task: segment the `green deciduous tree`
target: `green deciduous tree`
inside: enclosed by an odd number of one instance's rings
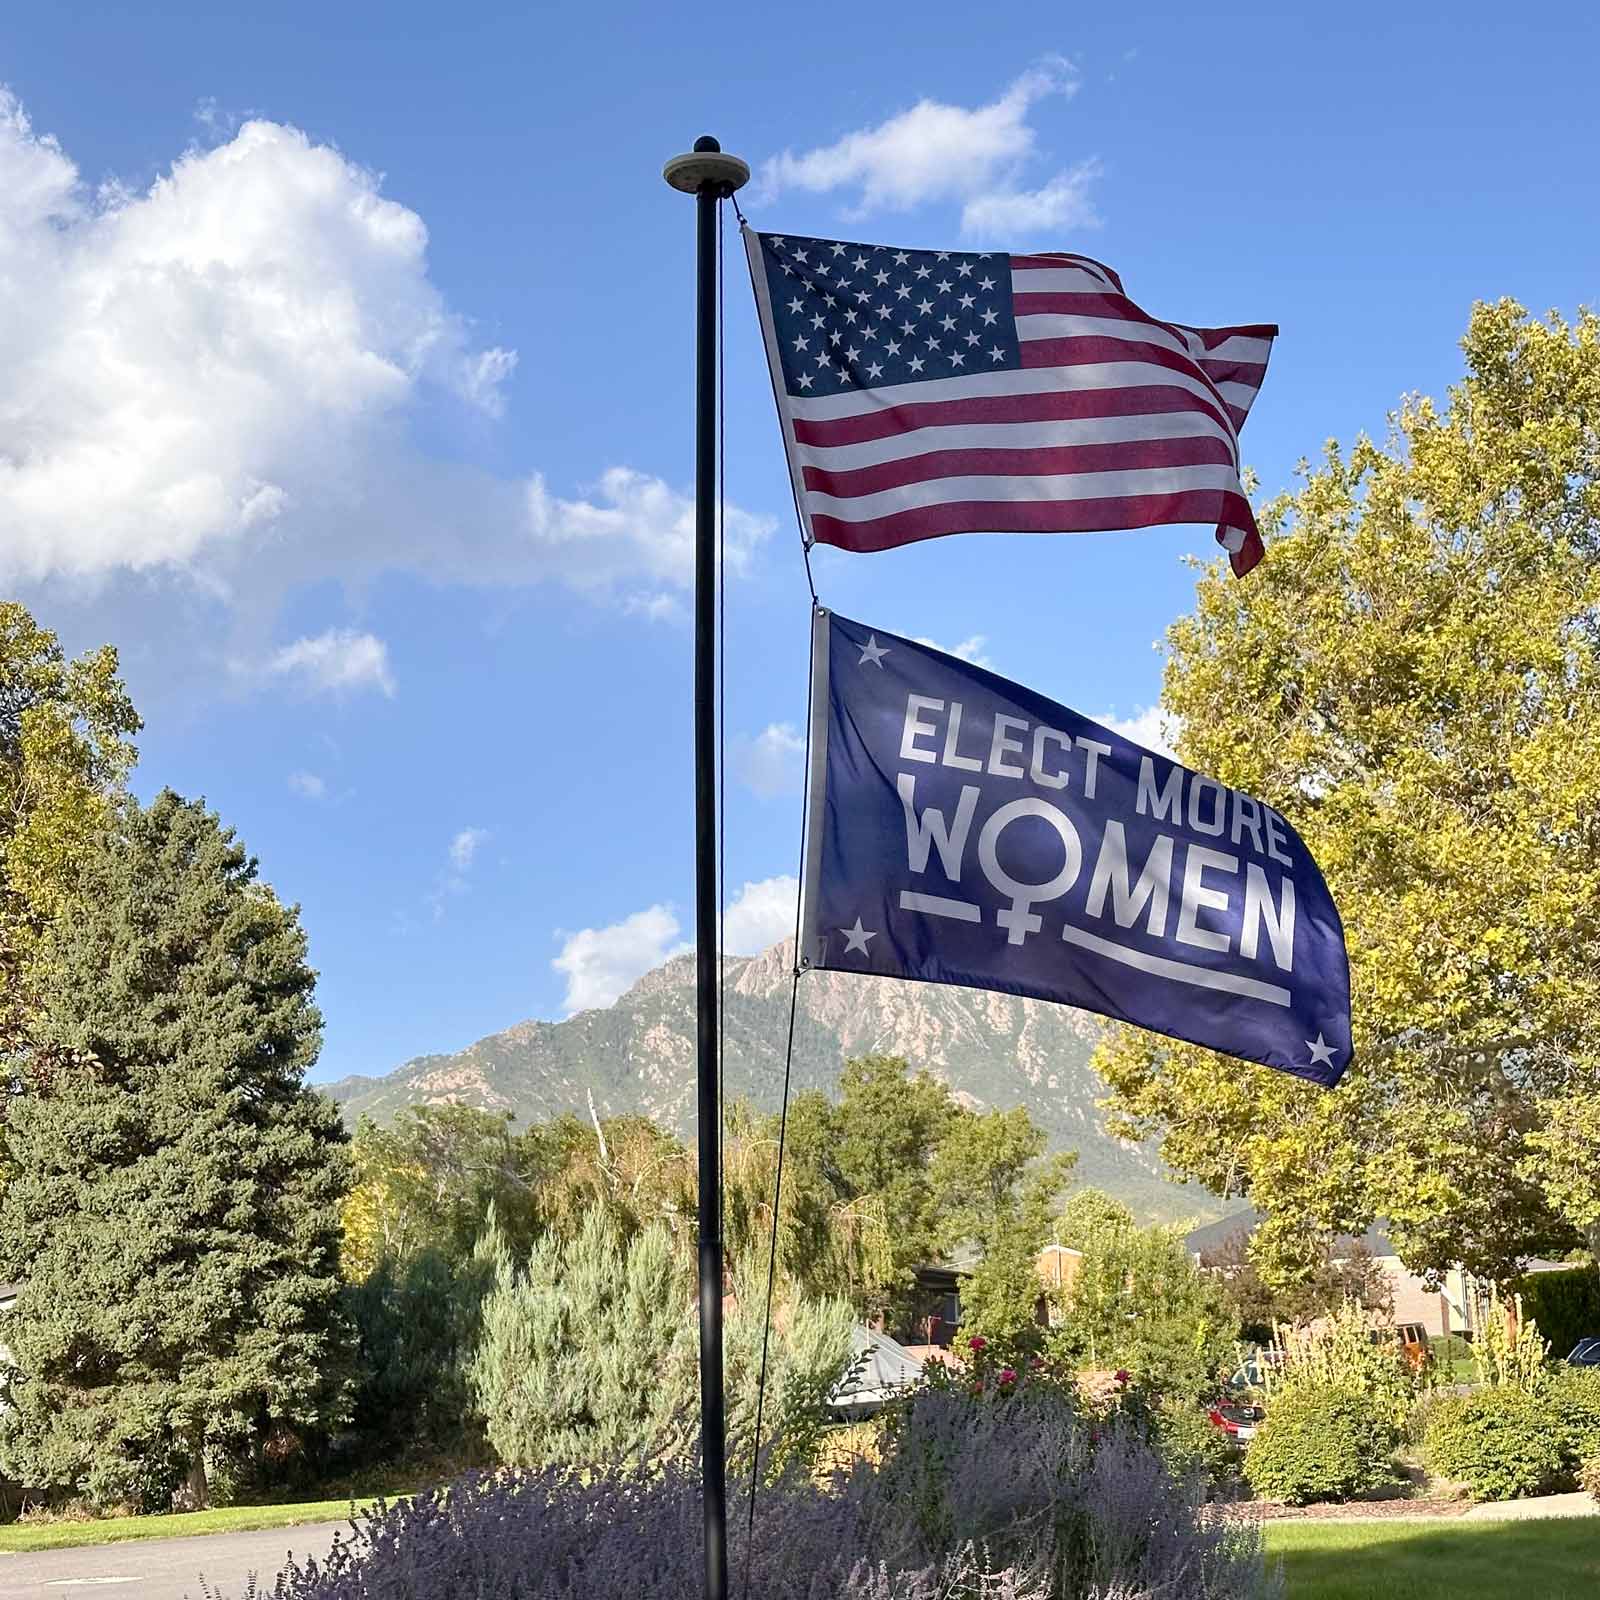
[[[1369,1249],[1361,1241],[1350,1241],[1337,1248],[1326,1244],[1309,1272],[1286,1286],[1268,1283],[1249,1251],[1248,1232],[1242,1229],[1201,1255],[1200,1266],[1213,1278],[1240,1321],[1243,1337],[1263,1344],[1270,1340],[1278,1324],[1299,1325],[1331,1312],[1349,1300],[1365,1310],[1388,1314],[1393,1307],[1393,1284]]]
[[[1137,1227],[1127,1210],[1105,1196],[1086,1191],[1069,1202],[1055,1226],[1058,1241],[1083,1253],[1070,1287],[1061,1295],[1060,1319],[1048,1339],[1052,1355],[1070,1365],[1127,1370],[1143,1385],[1190,1400],[1204,1394],[1233,1355],[1239,1324],[1219,1285],[1195,1266],[1177,1229]]]
[[[1576,1093],[1546,1097],[1540,1103],[1541,1124],[1528,1135],[1519,1177],[1538,1186],[1555,1213],[1580,1233],[1596,1265],[1600,1267],[1600,1093]]]
[[[68,662],[55,635],[41,627],[21,604],[0,601],[0,1055],[18,1046],[26,1013],[26,965],[30,950],[59,906],[136,757],[130,738],[141,726],[119,678],[116,652],[108,646]]]
[[[537,1172],[530,1170],[531,1147],[512,1133],[509,1117],[462,1104],[407,1106],[390,1125],[381,1127],[363,1117],[351,1146],[357,1180],[343,1208],[343,1271],[357,1282],[386,1260],[398,1264],[425,1250],[459,1263],[469,1257],[493,1204],[507,1233],[522,1247],[533,1237]]]
[[[1247,1195],[1270,1217],[1251,1248],[1279,1283],[1309,1275],[1330,1231],[1360,1232],[1380,1215],[1408,1265],[1435,1273],[1458,1261],[1481,1276],[1509,1280],[1520,1257],[1560,1247],[1592,1213],[1593,1188],[1560,1189],[1561,1142],[1588,1125],[1600,1081],[1600,626],[1600,318],[1536,320],[1508,300],[1474,309],[1465,340],[1466,375],[1443,406],[1413,398],[1398,411],[1387,445],[1332,446],[1299,490],[1266,508],[1269,557],[1243,585],[1210,568],[1199,579],[1195,611],[1169,629],[1164,705],[1181,720],[1184,761],[1259,797],[1291,817],[1324,871],[1345,920],[1352,970],[1356,1061],[1336,1093],[1150,1035],[1120,1029],[1097,1054],[1122,1130],[1159,1134],[1168,1164],[1222,1195]]]
[[[184,1459],[195,1498],[204,1502],[206,1449],[246,1450],[270,1428],[317,1429],[343,1417],[347,1333],[338,1313],[338,1211],[350,1178],[346,1140],[331,1102],[305,1088],[321,1032],[298,918],[259,881],[255,863],[212,813],[167,791],[147,809],[129,801],[87,855],[72,899],[45,929],[39,949],[37,1011],[8,1131],[18,1170],[0,1200],[0,1275],[24,1284],[5,1331],[21,1375],[13,1384],[14,1409],[0,1419],[0,1469],[32,1485],[76,1485],[98,1498],[118,1499],[135,1464]]]

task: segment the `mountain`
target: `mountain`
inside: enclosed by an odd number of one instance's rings
[[[1168,1182],[1153,1149],[1112,1138],[1101,1129],[1095,1103],[1105,1090],[1088,1063],[1102,1024],[1081,1011],[1002,994],[846,973],[811,971],[800,978],[792,1086],[834,1091],[843,1060],[867,1053],[896,1054],[944,1079],[962,1102],[974,1108],[1026,1106],[1055,1149],[1077,1150],[1076,1182],[1105,1188],[1151,1219],[1209,1218],[1221,1212],[1213,1196]],[[563,1022],[524,1021],[454,1054],[419,1056],[383,1077],[353,1076],[324,1086],[352,1127],[363,1113],[385,1121],[407,1104],[454,1100],[513,1112],[523,1124],[588,1109],[590,1095],[600,1116],[641,1112],[687,1136],[692,1131],[695,1107],[695,969],[693,956],[684,954],[650,971],[611,1006],[579,1013]],[[724,1012],[725,1093],[775,1110],[780,1100],[792,967],[792,940],[756,957],[727,959]]]

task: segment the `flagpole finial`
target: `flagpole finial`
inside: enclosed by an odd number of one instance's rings
[[[691,153],[673,157],[664,164],[663,176],[668,184],[681,192],[698,195],[709,188],[715,198],[724,198],[731,195],[747,183],[751,175],[749,165],[739,157],[723,152],[717,138],[704,134],[696,140]]]

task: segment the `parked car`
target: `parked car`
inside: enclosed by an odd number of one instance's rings
[[[1580,1340],[1566,1359],[1569,1365],[1581,1367],[1600,1367],[1600,1337],[1587,1337]]]
[[[1247,1443],[1255,1434],[1264,1417],[1263,1407],[1227,1399],[1212,1403],[1207,1409],[1208,1421],[1240,1444]]]

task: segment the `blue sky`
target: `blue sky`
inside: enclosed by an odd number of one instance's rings
[[[1156,315],[1194,323],[1279,322],[1283,332],[1243,441],[1267,491],[1330,437],[1377,430],[1404,391],[1438,392],[1459,374],[1458,339],[1475,296],[1570,310],[1600,288],[1600,222],[1592,75],[1600,29],[1591,6],[1551,5],[1522,26],[1485,4],[1395,20],[1391,8],[1041,7],[1001,23],[970,7],[572,7],[277,4],[247,18],[209,7],[64,5],[11,16],[0,46],[0,412],[0,581],[76,648],[113,639],[147,724],[137,785],[205,795],[241,832],[279,892],[302,905],[329,1027],[320,1076],[371,1070],[599,1000],[680,941],[691,918],[690,644],[684,534],[691,466],[692,206],[659,181],[661,161],[709,130],[759,170],[745,205],[758,226],[907,245],[1069,247],[1107,260]],[[947,540],[871,557],[818,552],[821,596],[846,614],[983,655],[998,669],[1093,715],[1134,718],[1159,694],[1158,636],[1192,593],[1183,553],[1214,553],[1207,528],[1065,539]],[[807,606],[787,483],[741,261],[731,256],[728,293],[729,641],[731,945],[753,948],[782,926],[799,821],[790,730],[802,717]]]

